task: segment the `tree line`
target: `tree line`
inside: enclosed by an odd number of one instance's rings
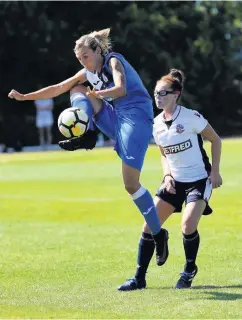
[[[0,78],[0,143],[5,139],[16,140],[19,136],[27,145],[39,143],[34,123],[35,111],[33,102],[17,102],[7,98],[8,92],[13,88],[23,93],[32,91],[44,86],[59,82],[75,74],[81,67],[73,52],[75,41],[82,35],[95,30],[112,27],[113,50],[122,53],[138,72],[151,95],[157,80],[171,68],[182,69],[186,76],[185,87],[181,103],[185,106],[201,111],[220,135],[233,135],[241,133],[242,125],[241,97],[242,65],[242,2],[233,2],[173,1],[169,2],[149,1],[98,1],[94,2],[84,1],[67,2],[51,1],[47,2],[3,1],[0,5],[0,56],[1,61]],[[55,119],[60,112],[70,105],[68,93],[55,99]],[[55,125],[55,141],[61,138]]]

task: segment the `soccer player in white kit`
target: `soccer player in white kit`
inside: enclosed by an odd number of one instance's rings
[[[222,186],[222,179],[219,172],[219,168],[221,152],[221,140],[217,134],[208,122],[200,113],[194,110],[188,109],[178,104],[178,100],[182,94],[184,78],[183,74],[180,70],[172,69],[169,74],[162,77],[156,84],[154,95],[157,108],[164,110],[154,119],[153,134],[156,144],[160,147],[164,175],[162,183],[155,196],[154,202],[161,221],[161,226],[166,221],[173,212],[181,212],[183,203],[185,202],[185,208],[182,217],[182,228],[183,242],[185,254],[185,262],[184,269],[180,276],[175,288],[179,289],[190,288],[193,280],[198,270],[196,263],[196,259],[199,247],[200,238],[197,228],[202,214],[206,215],[212,213],[212,209],[209,207],[208,203],[213,189]],[[139,244],[136,273],[134,278],[129,279],[117,289],[121,291],[127,291],[146,288],[146,283],[145,276],[154,251],[154,242],[147,224],[144,224],[143,231]],[[211,142],[212,167],[203,147],[203,137]]]

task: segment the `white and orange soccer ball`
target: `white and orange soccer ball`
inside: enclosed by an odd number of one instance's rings
[[[58,127],[60,131],[66,138],[70,138],[82,136],[86,132],[88,128],[89,118],[85,111],[79,108],[73,107],[65,109],[59,116],[58,121]]]

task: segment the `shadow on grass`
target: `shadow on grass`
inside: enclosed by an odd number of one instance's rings
[[[216,289],[234,289],[239,288],[237,289],[242,289],[242,285],[203,285],[199,286],[193,286],[188,290],[199,290]],[[177,291],[184,291],[182,290],[175,289],[175,287],[164,286],[158,287],[148,287],[147,285],[147,289],[152,290],[152,289],[161,290],[173,289]]]
[[[193,290],[196,289],[200,290],[203,289],[221,289],[238,288],[242,289],[242,285],[226,285],[228,286],[224,285],[225,286],[221,285],[222,286],[214,285],[204,285],[200,286],[192,286],[191,290],[192,288]]]
[[[204,299],[211,300],[228,300],[232,301],[233,300],[237,300],[242,299],[242,294],[220,292],[208,291],[206,291],[202,292],[211,296],[208,297]]]
[[[215,285],[205,285],[201,286],[193,286],[190,290],[189,288],[189,292],[191,292],[195,290],[201,290],[203,294],[206,294],[210,296],[204,299],[211,300],[237,300],[242,299],[242,293],[230,293],[218,291],[210,291],[213,289],[242,289],[242,285],[224,285],[219,286]],[[170,289],[174,289],[174,291],[179,292],[184,292],[184,290],[178,290],[172,287],[150,287],[147,289],[165,290]],[[198,298],[194,298],[194,300],[196,299]]]
[[[230,293],[218,291],[207,291],[207,289],[237,289],[242,289],[242,285],[236,285],[220,286],[210,285],[206,286],[193,286],[192,289],[195,290],[205,290],[202,292],[210,296],[205,299],[210,300],[237,300],[242,299],[242,293]]]

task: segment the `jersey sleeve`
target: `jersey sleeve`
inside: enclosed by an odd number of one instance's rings
[[[199,112],[195,110],[191,110],[191,122],[193,131],[198,134],[202,131],[204,130],[208,123],[208,122]]]
[[[158,140],[156,129],[154,124],[153,126],[153,137],[156,144],[159,145]]]

